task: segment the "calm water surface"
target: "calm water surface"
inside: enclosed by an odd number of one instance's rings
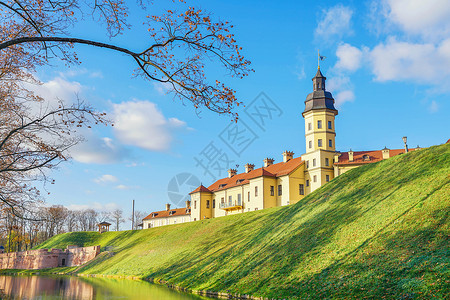
[[[163,286],[153,284],[143,281],[138,281],[123,279],[95,278],[90,278],[62,276],[55,277],[39,276],[0,276],[0,299],[84,299],[88,300],[97,299],[143,299],[188,300],[211,299],[173,290]]]

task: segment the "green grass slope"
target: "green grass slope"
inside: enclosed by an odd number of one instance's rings
[[[138,231],[109,232],[101,235],[96,233],[71,233],[58,235],[39,247],[65,247],[68,243],[83,246],[100,244],[107,253],[78,271],[86,274],[135,275],[144,278],[161,279],[177,285],[196,290],[226,291],[275,298],[295,298],[308,299],[341,298],[445,298],[449,295],[450,277],[449,265],[450,255],[449,245],[450,171],[450,143],[404,154],[388,160],[354,169],[336,178],[295,205],[246,213],[238,215]]]

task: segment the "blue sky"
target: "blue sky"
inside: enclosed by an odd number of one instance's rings
[[[136,209],[147,212],[164,209],[164,204],[170,202],[175,206],[183,206],[180,199],[196,183],[211,184],[214,179],[226,176],[226,168],[238,166],[238,171],[242,173],[245,163],[254,163],[258,168],[265,157],[273,157],[278,163],[284,150],[295,151],[295,157],[305,152],[303,111],[305,97],[313,89],[311,80],[317,69],[317,49],[327,58],[321,64],[321,70],[327,78],[327,88],[334,96],[340,114],[336,118],[336,146],[338,151],[380,149],[386,146],[392,149],[403,147],[401,136],[408,136],[408,145],[425,147],[443,143],[450,138],[448,120],[450,84],[450,2],[438,0],[335,1],[236,1],[203,0],[194,2],[196,6],[212,13],[213,17],[230,21],[234,26],[236,38],[256,72],[242,80],[231,80],[221,68],[210,70],[211,80],[224,80],[237,91],[237,97],[247,106],[239,110],[241,122],[234,126],[228,118],[205,110],[197,112],[187,103],[181,103],[166,94],[165,86],[132,77],[133,61],[125,55],[85,46],[75,47],[82,64],[68,68],[54,60],[53,66],[39,69],[37,75],[45,84],[38,89],[44,96],[72,98],[77,93],[98,109],[106,111],[115,124],[113,128],[100,126],[83,132],[86,141],[72,150],[72,161],[61,164],[52,174],[57,183],[48,187],[47,204],[62,204],[73,209],[87,208],[106,209],[122,208],[129,216],[132,198],[136,200]],[[110,42],[138,51],[148,43],[146,31],[141,25],[144,14],[133,7],[131,13],[133,29]],[[91,21],[72,29],[73,36],[108,41],[103,29]],[[254,108],[264,104],[271,109],[271,115],[261,119],[254,116]],[[160,12],[171,1],[156,1],[153,11]],[[200,166],[207,164],[206,157],[211,158],[210,174]],[[231,134],[236,131],[245,133],[241,139]]]

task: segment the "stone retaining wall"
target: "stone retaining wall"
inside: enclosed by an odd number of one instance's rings
[[[0,254],[0,269],[39,269],[72,266],[79,266],[86,263],[96,257],[100,252],[100,246],[80,247],[68,246],[66,250],[58,249],[42,249],[25,251],[21,252],[3,253]]]

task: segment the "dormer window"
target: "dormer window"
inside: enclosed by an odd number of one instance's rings
[[[366,161],[370,160],[370,159],[369,155],[363,155],[363,160]]]
[[[175,214],[175,211],[170,211],[169,214],[169,216],[173,216],[171,215]]]
[[[155,213],[152,213],[152,216],[153,218],[157,216],[159,214]]]
[[[236,184],[239,184],[243,182],[245,180],[243,179],[238,179],[237,181],[236,179]]]
[[[219,188],[224,188],[227,184],[221,184],[220,183]]]

